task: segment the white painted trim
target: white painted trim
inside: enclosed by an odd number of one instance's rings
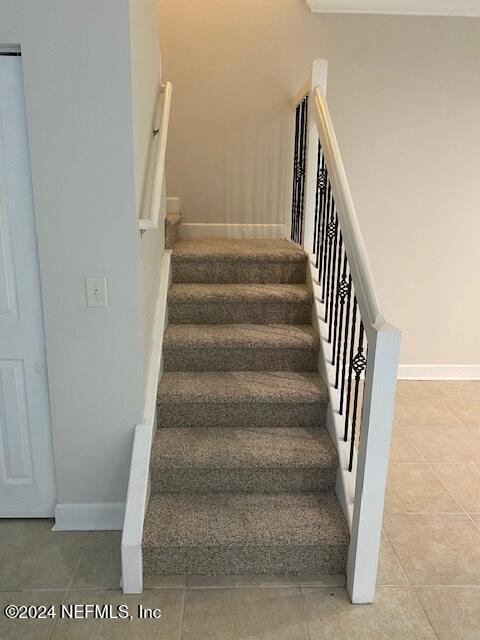
[[[286,228],[284,224],[244,224],[210,223],[188,223],[182,222],[179,229],[180,238],[187,239],[212,238],[251,239],[281,239],[286,237]]]
[[[166,212],[169,213],[180,213],[181,211],[181,201],[179,197],[167,197],[166,200]]]
[[[307,3],[313,13],[338,13],[399,15],[476,17],[480,16],[480,8],[478,0],[307,0]]]
[[[55,522],[54,531],[72,531],[95,530],[122,530],[125,508],[125,503],[64,503],[62,504],[57,504],[55,508]]]
[[[167,325],[167,300],[168,290],[171,280],[171,251],[166,251],[162,260],[160,280],[152,332],[150,361],[147,375],[144,406],[144,423],[135,427],[122,537],[121,548],[122,578],[122,589],[125,594],[141,593],[143,589],[143,574],[142,543],[144,519],[149,499],[149,472],[151,448],[156,426],[156,405],[158,384],[162,369],[162,353],[164,333]]]
[[[14,53],[16,54],[21,53],[21,48],[19,44],[0,44],[0,53]]]
[[[452,364],[435,364],[411,365],[405,364],[399,366],[398,379],[403,380],[480,380],[480,364],[460,364],[456,365]]]

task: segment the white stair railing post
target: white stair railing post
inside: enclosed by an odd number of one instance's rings
[[[395,401],[395,394],[400,346],[400,332],[390,324],[384,322],[373,326],[368,339],[368,361],[366,373],[364,403],[359,446],[353,518],[350,544],[347,563],[347,589],[353,604],[366,604],[374,601],[383,514],[385,492],[389,460],[389,452]]]
[[[321,59],[313,60],[311,82],[309,93],[307,141],[306,156],[305,192],[304,215],[304,225],[303,246],[307,251],[312,252],[314,235],[314,225],[317,185],[318,133],[314,115],[315,106],[314,89],[318,84],[326,95],[327,86],[328,64],[327,60]]]

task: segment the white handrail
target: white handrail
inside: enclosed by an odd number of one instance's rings
[[[314,91],[314,113],[318,134],[324,155],[346,252],[348,259],[361,316],[368,334],[371,326],[385,321],[380,309],[375,290],[372,273],[363,237],[360,228],[342,158],[325,95],[320,86],[315,86]]]
[[[142,231],[153,230],[158,228],[165,171],[165,161],[168,135],[171,104],[173,86],[171,82],[168,82],[160,88],[163,95],[163,104],[162,113],[160,119],[160,108],[158,109],[154,124],[154,136],[158,135],[157,152],[154,172],[150,206],[149,218],[139,218],[139,229]]]

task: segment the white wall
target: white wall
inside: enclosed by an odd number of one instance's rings
[[[124,501],[134,425],[140,420],[142,396],[141,320],[139,312],[138,239],[133,145],[131,67],[129,44],[129,8],[127,0],[42,0],[2,0],[0,7],[0,43],[19,43],[22,48],[43,298],[58,497],[60,504],[120,503]],[[87,275],[107,275],[109,290],[109,309],[86,309],[83,278]]]
[[[385,315],[403,330],[402,362],[412,364],[480,364],[480,342],[476,334],[476,320],[480,314],[480,300],[473,281],[478,271],[475,239],[480,236],[480,182],[477,177],[480,160],[480,19],[312,15],[304,0],[244,0],[240,2],[163,0],[159,3],[164,75],[175,87],[167,165],[170,194],[180,196],[186,222],[283,222],[285,197],[290,190],[291,176],[287,160],[291,155],[292,118],[287,101],[307,77],[313,57],[329,59],[329,101]]]

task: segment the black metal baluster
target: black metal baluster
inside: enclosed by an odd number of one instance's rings
[[[299,226],[298,243],[303,244],[304,215],[305,195],[306,167],[307,138],[308,130],[308,94],[303,101],[303,120],[302,153],[302,171],[301,194],[301,207],[299,219],[300,223]]]
[[[329,300],[330,300],[332,268],[333,241],[336,236],[337,228],[335,217],[335,205],[333,200],[333,196],[330,188],[329,213],[329,221],[327,227],[327,238],[328,242],[327,257],[327,264],[326,279],[324,283],[324,289],[325,315],[324,319],[325,323],[329,323]]]
[[[332,340],[332,335],[334,315],[334,304],[336,296],[336,290],[338,278],[337,267],[338,240],[340,235],[339,230],[337,213],[334,207],[335,231],[335,235],[333,241],[332,271],[331,282],[331,288],[329,302],[329,319],[328,340],[329,344]],[[334,362],[334,347],[335,343],[332,343],[332,365]]]
[[[304,122],[304,104],[302,100],[300,104],[299,142],[298,157],[298,182],[296,219],[295,230],[295,240],[298,244],[301,211],[302,205],[303,167],[302,158],[303,148],[304,140],[303,142]]]
[[[340,407],[339,411],[340,415],[343,415],[344,402],[345,398],[346,369],[347,363],[348,341],[350,325],[350,311],[352,295],[353,291],[351,274],[350,273],[348,283],[348,291],[347,306],[345,324],[344,346],[342,368],[342,380],[340,398]]]
[[[335,305],[333,320],[333,331],[332,354],[332,366],[335,366],[337,361],[338,355],[337,335],[338,331],[339,315],[340,303],[339,305],[340,295],[341,274],[343,247],[343,239],[341,231],[339,231],[338,252],[338,258],[336,276]]]
[[[298,158],[299,133],[300,131],[299,123],[300,113],[300,105],[297,104],[295,116],[295,131],[294,154],[293,179],[292,194],[292,203],[291,226],[291,240],[295,241],[295,222],[297,207],[296,203],[297,201],[297,194],[298,180],[297,176]]]
[[[357,304],[356,297],[354,296],[353,302],[352,325],[350,339],[349,372],[347,382],[347,392],[346,409],[345,422],[344,441],[347,442],[348,438],[348,431],[350,414],[351,404],[351,393],[353,373],[353,356],[355,340],[356,328]]]
[[[320,186],[320,179],[321,173],[323,169],[323,157],[321,145],[320,141],[318,142],[317,163],[317,175],[316,186],[315,209],[314,234],[312,251],[315,255],[317,244],[317,238],[319,230],[319,219],[320,213],[319,209],[320,201],[320,195],[321,191]]]
[[[319,233],[317,238],[316,267],[318,270],[318,279],[319,285],[321,281],[323,257],[325,245],[324,241],[326,221],[326,199],[328,179],[328,174],[325,163],[325,159],[322,153],[323,167],[319,177],[320,199],[319,208],[320,206],[320,220]]]
[[[352,367],[355,373],[355,384],[352,419],[351,442],[350,448],[349,471],[352,471],[355,440],[357,419],[358,407],[358,401],[360,377],[362,372],[365,371],[367,364],[367,360],[363,352],[364,328],[362,320],[360,326],[358,348],[357,353],[352,362]]]
[[[345,299],[350,292],[350,285],[347,276],[347,258],[346,253],[344,250],[342,274],[338,289],[338,297],[340,301],[340,315],[338,331],[337,344],[336,369],[335,382],[335,388],[338,389],[340,377],[340,358],[342,339],[343,322],[344,318]],[[349,309],[348,307],[347,318],[347,323],[348,321]],[[344,353],[344,361],[346,357],[346,353]],[[345,346],[346,344],[346,337],[345,339]]]

